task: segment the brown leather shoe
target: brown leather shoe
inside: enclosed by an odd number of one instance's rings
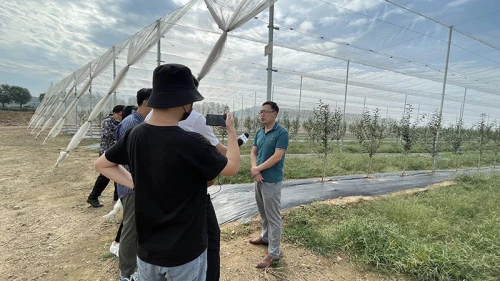
[[[279,261],[279,259],[273,259],[269,254],[265,254],[267,255],[255,266],[258,268],[267,268],[274,262]]]
[[[268,242],[263,240],[260,236],[259,238],[254,238],[249,240],[249,243],[255,245],[266,245],[267,247],[268,243]]]

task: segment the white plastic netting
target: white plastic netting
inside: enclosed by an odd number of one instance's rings
[[[283,0],[275,1],[262,0],[230,1],[205,0],[190,2],[149,25],[123,42],[118,43],[99,57],[68,76],[48,89],[45,98],[33,117],[28,128],[47,139],[57,136],[64,124],[75,122],[79,128],[64,155],[77,146],[98,114],[107,112],[117,103],[134,104],[136,90],[151,86],[152,71],[160,63],[179,63],[187,65],[201,79],[200,88],[207,102],[226,104],[241,117],[253,114],[253,109],[267,99],[267,58],[264,54],[264,47],[268,44],[269,6],[275,5],[272,99],[283,109],[305,118],[319,100],[342,109],[351,116],[361,113],[364,107],[379,108],[383,117],[399,120],[403,113],[405,103],[414,106],[417,115],[431,114],[440,107],[450,31],[452,35],[443,109],[443,124],[456,123],[464,101],[463,122],[470,125],[478,121],[481,113],[487,113],[490,121],[500,120],[500,69],[499,34],[476,34],[473,23],[494,26],[499,23],[494,14],[500,10],[497,6],[485,7],[486,15],[471,15],[471,19],[456,19],[443,14],[427,15],[388,1]],[[77,107],[88,111],[87,118],[79,123],[74,112]]]

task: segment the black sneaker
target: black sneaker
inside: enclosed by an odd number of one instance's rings
[[[98,199],[94,199],[88,198],[86,202],[90,204],[91,206],[95,208],[101,207],[104,205],[100,203]]]

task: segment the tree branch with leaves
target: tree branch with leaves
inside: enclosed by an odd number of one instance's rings
[[[355,121],[353,125],[351,126],[351,130],[354,134],[358,140],[364,152],[368,154],[369,162],[367,176],[369,178],[371,177],[371,173],[372,167],[373,156],[377,153],[382,141],[384,137],[385,124],[380,117],[380,111],[377,107],[371,115],[369,110],[365,108],[360,120]]]

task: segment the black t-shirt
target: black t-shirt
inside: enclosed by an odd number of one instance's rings
[[[207,247],[206,210],[206,203],[207,181],[213,179],[223,170],[227,163],[227,158],[223,155],[200,134],[186,131],[177,126],[155,126],[143,123],[130,130],[113,146],[104,153],[109,161],[120,164],[128,164],[132,175],[136,194],[135,210],[138,241],[138,256],[142,260],[151,264],[168,267],[182,265],[198,257]]]

